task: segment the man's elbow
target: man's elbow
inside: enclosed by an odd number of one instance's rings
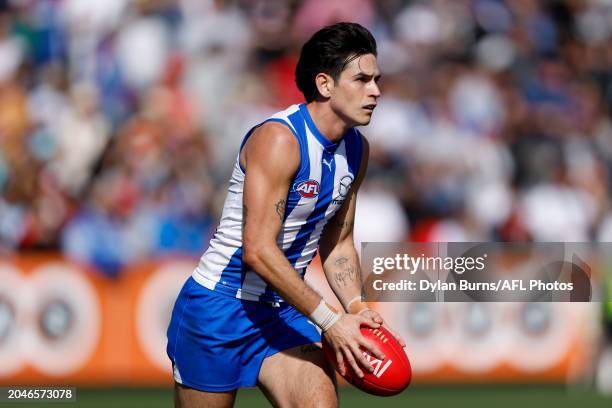
[[[257,269],[258,265],[260,265],[264,256],[265,246],[258,242],[254,239],[245,239],[243,245],[243,262],[244,262],[254,269]]]

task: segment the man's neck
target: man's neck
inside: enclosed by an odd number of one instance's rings
[[[309,113],[315,125],[321,134],[322,134],[330,141],[334,143],[340,140],[350,128],[339,116],[332,111],[328,103],[323,103],[314,101],[316,102],[311,102],[306,105]]]

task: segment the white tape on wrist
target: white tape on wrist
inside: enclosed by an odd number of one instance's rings
[[[309,319],[315,323],[324,332],[326,331],[334,324],[340,319],[340,315],[331,310],[324,300],[321,301],[315,310],[310,314]]]

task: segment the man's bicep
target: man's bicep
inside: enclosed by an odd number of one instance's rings
[[[267,172],[261,171],[253,171],[248,173],[245,183],[245,188],[243,200],[243,215],[244,235],[245,241],[249,241],[249,237],[259,240],[276,239],[281,226],[285,211],[287,191],[289,183],[281,180],[277,181],[268,177]]]
[[[284,218],[288,189],[299,164],[299,147],[293,135],[287,134],[288,130],[280,128],[276,125],[260,129],[255,132],[245,146],[246,169],[243,202],[244,243],[275,241]]]

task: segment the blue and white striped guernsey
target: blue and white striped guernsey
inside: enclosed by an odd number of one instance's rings
[[[275,121],[287,125],[299,142],[301,159],[299,168],[288,192],[285,217],[276,243],[297,271],[303,277],[309,264],[315,255],[324,226],[342,205],[353,182],[358,175],[362,157],[363,145],[362,137],[356,129],[350,129],[338,143],[332,143],[318,131],[305,104],[291,106],[285,110],[277,113],[248,132],[240,146],[241,150],[248,138],[258,126],[269,121]],[[243,191],[245,175],[240,163],[238,154],[229,185],[228,193],[219,226],[193,274],[194,280],[209,289],[245,300],[272,302],[282,301],[279,295],[255,272],[242,262],[242,231]]]

